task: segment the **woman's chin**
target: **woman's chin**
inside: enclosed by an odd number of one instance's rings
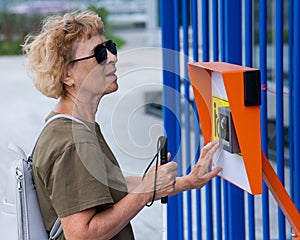
[[[105,95],[116,92],[118,90],[119,86],[116,80],[115,82],[114,82],[108,87],[106,89],[104,93],[104,95]]]

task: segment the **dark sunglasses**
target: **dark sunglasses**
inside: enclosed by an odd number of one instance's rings
[[[95,57],[98,63],[100,64],[107,60],[107,53],[106,49],[110,51],[112,54],[117,55],[117,51],[116,44],[111,40],[109,40],[105,42],[96,46],[94,50],[94,54],[90,56],[73,60],[72,61],[73,63],[84,60],[89,59]]]

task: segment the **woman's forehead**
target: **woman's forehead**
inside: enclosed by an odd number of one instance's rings
[[[94,47],[106,41],[106,39],[104,35],[95,35],[88,39],[82,39],[84,40],[74,42],[73,47],[74,52],[75,56],[76,54],[93,53]]]

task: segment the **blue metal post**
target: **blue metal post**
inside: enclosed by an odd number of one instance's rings
[[[225,62],[225,15],[225,0],[220,0],[220,22],[220,55],[221,61]]]
[[[191,6],[192,14],[192,33],[193,39],[192,43],[193,51],[193,60],[196,62],[200,61],[199,60],[199,51],[198,46],[199,48],[198,39],[198,5],[197,1],[199,0],[192,0]]]
[[[221,61],[223,61],[224,62],[226,58],[225,55],[225,47],[226,49],[225,42],[226,44],[225,35],[225,30],[226,32],[225,25],[225,0],[220,0],[220,47],[220,55]],[[223,198],[224,218],[224,235],[225,239],[229,239],[229,219],[228,208],[228,183],[223,180],[222,179],[223,187]]]
[[[193,51],[193,59],[196,63],[197,62],[199,61],[199,57],[198,30],[198,0],[192,0],[192,27],[193,39],[192,43]],[[194,104],[194,129],[195,137],[194,141],[195,145],[195,157],[194,162],[196,163],[197,162],[200,155],[200,132],[199,119],[195,101],[194,100],[193,106]],[[201,190],[196,190],[196,218],[197,230],[196,235],[197,233],[197,239],[200,240],[202,239],[202,216],[201,203],[202,205],[201,196]]]
[[[284,185],[284,148],[283,117],[284,112],[283,109],[283,0],[276,0],[276,150],[277,170],[277,174],[283,185]],[[285,239],[285,219],[283,214],[280,208],[278,206],[278,219],[279,239]]]
[[[218,0],[213,0],[212,3],[212,20],[213,32],[212,36],[213,48],[213,61],[218,61],[219,59],[219,24],[218,19],[219,11]],[[216,190],[215,188],[216,200],[216,239],[218,240],[222,240],[222,217],[221,186],[221,181],[220,177],[217,176],[215,179],[215,184]]]
[[[241,54],[242,46],[242,29],[241,25],[242,19],[241,5],[241,1],[237,0],[225,0],[224,3],[225,23],[224,21],[225,27],[225,58],[226,62],[237,64],[242,64],[242,52]]]
[[[262,149],[266,156],[268,156],[267,125],[267,57],[266,59],[267,51],[267,23],[266,25],[267,17],[267,9],[266,0],[260,0],[259,23],[259,31],[260,41],[259,39],[260,47],[260,60],[261,82],[262,88],[261,95],[262,99],[261,110],[261,127],[262,145]],[[268,189],[265,183],[263,181],[262,209],[263,225],[263,240],[270,240],[269,221],[269,196]]]
[[[293,94],[294,98],[294,126],[294,147],[295,145],[294,154],[294,160],[295,170],[294,179],[295,187],[294,191],[295,195],[295,205],[300,213],[300,173],[299,175],[300,169],[300,123],[299,125],[300,119],[300,80],[299,82],[300,76],[300,67],[294,67],[294,90]],[[300,61],[300,48],[299,44],[300,40],[300,30],[299,26],[300,18],[299,14],[300,10],[300,1],[294,1],[294,62],[295,66],[299,65]]]
[[[214,61],[218,61],[219,59],[219,41],[218,43],[219,37],[219,26],[218,17],[219,13],[218,0],[212,0],[212,23],[213,29],[212,27],[213,35],[212,33],[213,58]]]
[[[202,43],[203,45],[202,50],[203,54],[202,59],[204,62],[209,61],[209,49],[210,51],[209,44],[209,19],[208,15],[209,11],[209,5],[208,0],[202,0]],[[207,183],[205,187],[206,195],[205,194],[206,200],[206,239],[212,239],[213,237],[213,229],[212,208],[212,183],[210,182],[208,183]]]
[[[245,0],[244,13],[245,11],[245,60],[246,66],[251,67],[252,67],[253,56],[252,52],[253,46],[252,36],[253,38],[252,29],[252,0]],[[248,226],[249,240],[254,240],[255,238],[255,224],[254,203],[254,196],[250,194],[248,194]]]
[[[202,60],[204,61],[208,61],[209,59],[209,25],[208,8],[208,0],[202,0],[202,52],[203,50],[202,56]]]
[[[288,69],[288,73],[289,101],[289,132],[288,130],[289,138],[288,136],[289,142],[289,161],[290,179],[289,177],[290,183],[290,195],[292,200],[294,200],[294,173],[295,175],[294,168],[294,151],[293,136],[294,138],[293,130],[294,126],[293,125],[293,117],[294,119],[293,112],[293,94],[292,96],[293,88],[293,77],[294,67],[293,60],[294,62],[293,53],[293,41],[294,35],[293,31],[288,31],[288,54],[289,58],[288,62],[289,62]],[[294,0],[289,0],[288,9],[288,29],[294,29],[294,21],[293,23],[294,17]]]
[[[293,109],[293,104],[294,106],[292,93],[293,91],[293,80],[294,64],[293,66],[294,56],[293,52],[294,48],[293,43],[294,35],[293,31],[288,31],[288,64],[289,62],[288,69],[288,75],[289,103],[289,120],[288,124],[289,128],[288,132],[289,150],[289,164],[290,178],[289,176],[290,184],[290,195],[292,200],[295,201],[294,194],[294,179],[295,175],[294,160],[294,146],[293,141],[294,135],[293,128],[294,130],[293,118],[294,120]],[[293,0],[289,0],[288,7],[288,29],[294,29],[294,2]]]
[[[175,15],[178,10],[175,0],[165,0],[161,2],[161,27],[162,31],[163,65],[163,110],[164,126],[168,139],[168,148],[171,153],[173,158],[177,156],[179,160],[178,163],[180,168],[180,162],[181,158],[180,153],[180,127],[180,109],[178,109],[178,101],[180,104],[180,78],[178,77],[179,69],[179,54],[177,50],[178,46],[175,45],[174,39],[178,38],[177,32],[179,28],[174,27],[174,19],[176,23]],[[182,194],[177,195],[169,198],[167,209],[167,214],[168,226],[167,231],[168,239],[177,240],[183,239],[183,222],[182,199]]]
[[[185,153],[187,170],[186,168],[186,174],[189,174],[191,169],[191,143],[190,134],[191,130],[190,123],[190,87],[188,71],[187,67],[189,52],[189,16],[190,18],[189,9],[189,1],[183,0],[182,3],[182,9],[183,31],[183,42],[184,64],[183,68],[184,70],[184,114],[185,144],[186,149]],[[192,200],[191,191],[186,191],[186,197],[187,203],[186,201],[187,213],[187,228],[188,240],[192,240],[193,235],[192,234],[192,225],[193,227],[192,218]]]
[[[241,25],[242,21],[241,0],[225,0],[224,4],[225,18],[225,58],[226,62],[237,64],[242,64],[242,27]],[[244,191],[229,183],[228,188],[228,216],[227,220],[229,221],[229,239],[245,239],[245,225],[244,202]]]

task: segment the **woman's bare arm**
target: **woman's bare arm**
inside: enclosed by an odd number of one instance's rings
[[[89,209],[66,216],[61,218],[64,234],[67,239],[77,240],[86,239],[84,240],[95,239],[110,239],[123,229],[130,221],[152,198],[153,190],[154,171],[150,171],[142,181],[138,185],[138,179],[131,179],[136,185],[132,192],[130,192],[122,199],[107,209],[99,213],[96,213],[96,208]],[[174,191],[174,184],[177,173],[177,165],[174,161],[159,167],[157,178],[157,191],[156,193],[159,198],[169,194]]]
[[[100,213],[96,213],[96,208],[93,208],[86,210],[61,218],[63,228],[66,239],[79,240],[83,239],[87,240],[92,239],[110,239],[123,229],[129,222],[144,206],[148,202],[150,198],[149,193],[141,194],[130,194],[130,193],[117,203]]]

